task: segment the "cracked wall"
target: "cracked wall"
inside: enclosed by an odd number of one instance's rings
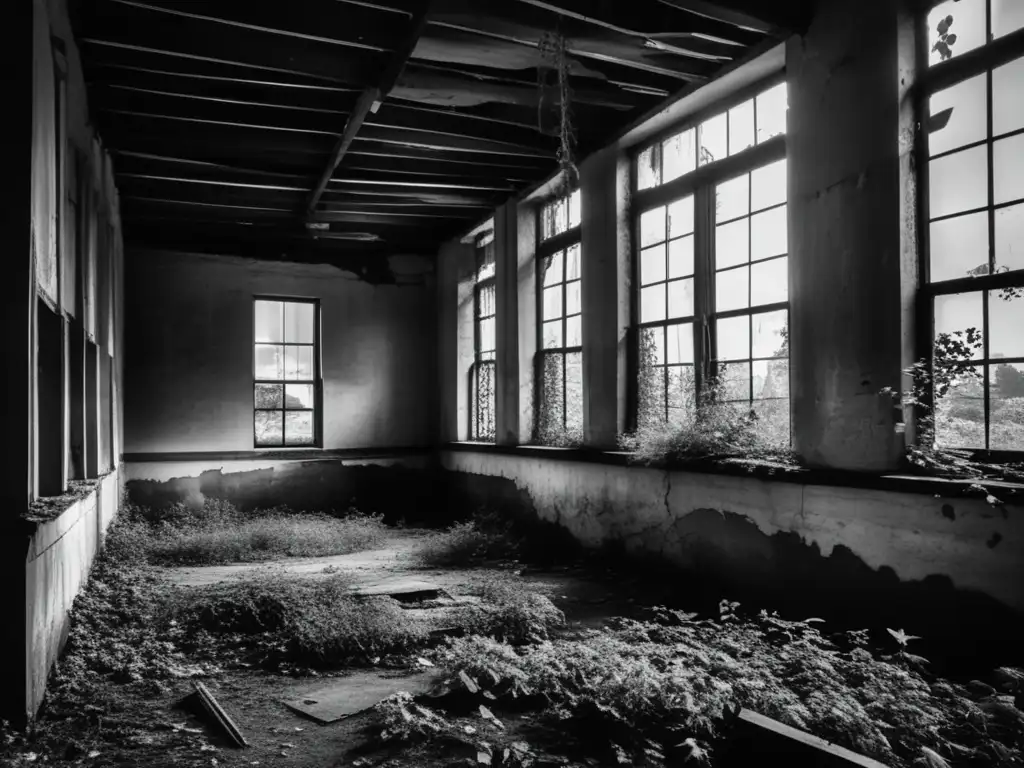
[[[449,474],[447,505],[471,511],[482,505],[507,514],[528,514],[564,527],[585,547],[619,550],[642,562],[661,562],[679,575],[680,590],[698,592],[708,590],[799,618],[815,614],[832,622],[857,626],[904,628],[926,638],[923,644],[945,654],[950,646],[962,654],[1019,651],[1024,619],[1024,519],[1021,506],[994,507],[977,498],[938,498],[933,495],[780,482],[750,478],[464,451],[442,452],[442,467]]]

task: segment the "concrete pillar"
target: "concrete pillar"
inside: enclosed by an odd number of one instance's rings
[[[627,344],[630,324],[631,246],[629,213],[630,167],[628,157],[615,147],[607,147],[589,158],[581,165],[582,253],[583,418],[585,446],[599,449],[615,449],[619,435],[626,429],[628,413]]]
[[[537,208],[533,205],[519,205],[517,209],[518,233],[517,256],[518,344],[518,444],[527,444],[533,441],[535,416],[536,360],[538,342],[537,313],[537,274],[536,261],[537,239]]]
[[[496,305],[496,419],[496,443],[500,445],[518,445],[520,441],[519,389],[520,385],[518,278],[518,252],[519,234],[518,207],[514,199],[499,207],[495,213]]]
[[[69,429],[70,477],[77,480],[86,479],[86,418],[85,399],[86,377],[86,336],[81,322],[76,319],[69,324]]]
[[[102,471],[100,456],[101,439],[100,434],[101,427],[100,408],[100,360],[101,352],[95,343],[87,340],[86,344],[85,385],[85,407],[86,445],[85,453],[86,459],[86,477],[90,479],[98,478]]]
[[[440,442],[444,443],[469,439],[469,373],[474,354],[473,303],[473,279],[475,272],[475,254],[473,246],[454,240],[442,245],[438,258],[437,297],[439,322],[438,333],[438,358],[440,397]]]
[[[889,471],[898,467],[904,444],[899,413],[889,398],[878,393],[885,387],[899,388],[906,349],[903,342],[908,296],[912,296],[917,272],[906,266],[905,242],[914,218],[904,216],[904,195],[901,189],[900,98],[902,28],[909,22],[893,0],[867,0],[853,5],[845,0],[823,0],[807,35],[790,39],[787,50],[791,338],[791,371],[794,447],[811,466],[860,471]]]

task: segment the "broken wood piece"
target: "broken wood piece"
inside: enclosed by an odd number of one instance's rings
[[[437,669],[404,676],[384,676],[376,672],[360,672],[338,679],[329,685],[286,698],[282,698],[281,702],[290,709],[323,724],[329,724],[366,710],[392,694],[403,691],[415,696],[424,695],[432,689],[439,676]]]
[[[884,764],[794,727],[782,723],[750,710],[742,709],[735,720],[733,733],[728,745],[729,760],[736,759],[743,765],[745,757],[752,765],[764,762],[767,755],[781,758],[778,762],[790,768],[889,768]]]
[[[204,684],[194,680],[195,695],[202,708],[212,721],[220,727],[238,747],[247,747],[248,743],[238,727]]]
[[[381,596],[391,597],[401,602],[417,602],[439,598],[444,592],[434,583],[399,577],[353,586],[351,590],[352,594],[360,597]]]

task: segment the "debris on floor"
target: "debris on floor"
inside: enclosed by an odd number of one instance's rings
[[[406,692],[414,696],[426,694],[434,687],[440,677],[438,672],[425,672],[408,675],[396,675],[370,671],[354,673],[334,680],[328,685],[282,698],[281,702],[291,709],[323,724],[329,724],[371,708],[383,699],[400,692]],[[297,689],[308,688],[308,684]]]

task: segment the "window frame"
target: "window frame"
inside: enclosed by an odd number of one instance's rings
[[[790,301],[717,313],[715,302],[715,186],[721,183],[787,158],[787,133],[777,135],[724,158],[708,163],[667,182],[644,190],[639,189],[640,156],[649,148],[690,129],[696,130],[702,122],[719,115],[786,81],[786,72],[782,70],[745,87],[653,136],[630,152],[631,221],[630,308],[630,326],[627,429],[635,432],[640,422],[640,342],[643,329],[691,323],[693,336],[695,408],[718,364],[715,320],[749,316],[785,309],[791,319]],[[650,210],[673,203],[690,195],[694,197],[694,307],[693,316],[641,322],[641,216]],[[664,364],[667,391],[670,364]],[[788,386],[788,402],[792,405],[792,388]],[[668,402],[666,397],[665,411],[668,418]],[[672,239],[666,234],[666,244]]]
[[[253,323],[251,336],[252,356],[252,429],[254,450],[288,450],[321,449],[323,445],[323,400],[321,303],[319,298],[261,294],[254,294],[252,301],[252,315]],[[294,346],[313,346],[313,379],[292,380],[284,379],[278,380],[262,379],[257,376],[256,347],[263,342],[256,342],[256,307],[258,301],[272,301],[297,304],[309,304],[313,306],[314,339],[312,344],[294,344]],[[313,411],[313,439],[311,443],[291,444],[285,443],[285,416],[289,410],[285,407],[286,388],[287,384],[311,384],[313,388],[314,407],[310,409],[292,409],[302,412]],[[262,444],[257,441],[255,416],[258,411],[270,411],[282,413],[282,435],[280,444]],[[278,409],[256,408],[256,388],[257,384],[282,384],[282,407]],[[287,346],[288,342],[281,341],[282,345]]]
[[[479,234],[474,242],[473,331],[474,336],[473,359],[469,372],[469,388],[470,406],[468,410],[469,430],[469,441],[491,443],[496,442],[497,432],[496,405],[497,401],[496,392],[492,392],[494,432],[489,438],[480,434],[479,376],[485,365],[490,366],[494,371],[492,379],[492,388],[496,386],[497,331],[496,327],[497,303],[496,277],[497,273],[497,257],[494,229]],[[482,320],[493,319],[495,323],[495,348],[490,350],[482,350]],[[494,290],[494,313],[483,317],[479,314],[481,290],[492,286]],[[479,276],[485,260],[487,246],[493,246],[495,273],[481,280]],[[492,355],[485,358],[486,353]]]
[[[994,203],[994,145],[999,140],[1024,134],[1024,127],[996,136],[993,131],[993,70],[1024,57],[1024,28],[992,40],[992,0],[984,0],[986,43],[942,62],[929,63],[932,41],[927,17],[943,0],[925,2],[915,20],[916,34],[915,67],[920,74],[913,90],[912,103],[920,128],[916,133],[913,150],[917,172],[916,218],[918,265],[918,284],[915,301],[916,345],[930,372],[934,370],[935,306],[939,297],[957,294],[980,293],[982,300],[982,328],[984,342],[981,358],[971,360],[967,365],[982,368],[985,449],[942,446],[949,449],[967,451],[973,460],[997,463],[1024,461],[1024,450],[991,449],[991,393],[990,370],[1000,362],[1024,365],[1024,357],[991,358],[989,347],[989,292],[1005,289],[1024,289],[1024,268],[995,273],[995,212],[1002,208],[1024,204],[1024,199],[998,204]],[[934,160],[976,147],[986,147],[987,200],[984,206],[936,217],[935,222],[983,212],[987,214],[988,256],[988,274],[931,282],[930,191],[929,119],[930,115],[929,100],[933,95],[980,75],[985,75],[986,105],[986,133],[983,139],[937,153]],[[934,415],[934,392],[929,388],[914,416],[916,422],[928,410]]]
[[[544,409],[544,362],[548,354],[562,354],[562,429],[566,430],[568,419],[568,374],[567,357],[573,353],[583,353],[582,290],[583,268],[582,215],[579,223],[570,226],[564,231],[544,239],[543,222],[545,211],[550,205],[565,200],[567,220],[569,215],[571,196],[582,193],[577,187],[564,194],[548,199],[536,206],[535,288],[536,302],[536,353],[534,357],[534,441],[541,445],[541,428]],[[574,246],[580,246],[580,276],[572,281],[566,280],[566,261],[563,257],[563,270],[561,282],[562,308],[561,317],[562,343],[560,347],[544,348],[544,313],[543,298],[545,287],[543,283],[544,261],[560,251],[565,251]],[[570,317],[581,317],[581,330],[580,345],[571,347],[566,346],[568,319],[566,298],[568,282],[579,282],[581,286],[581,296],[580,311]]]

